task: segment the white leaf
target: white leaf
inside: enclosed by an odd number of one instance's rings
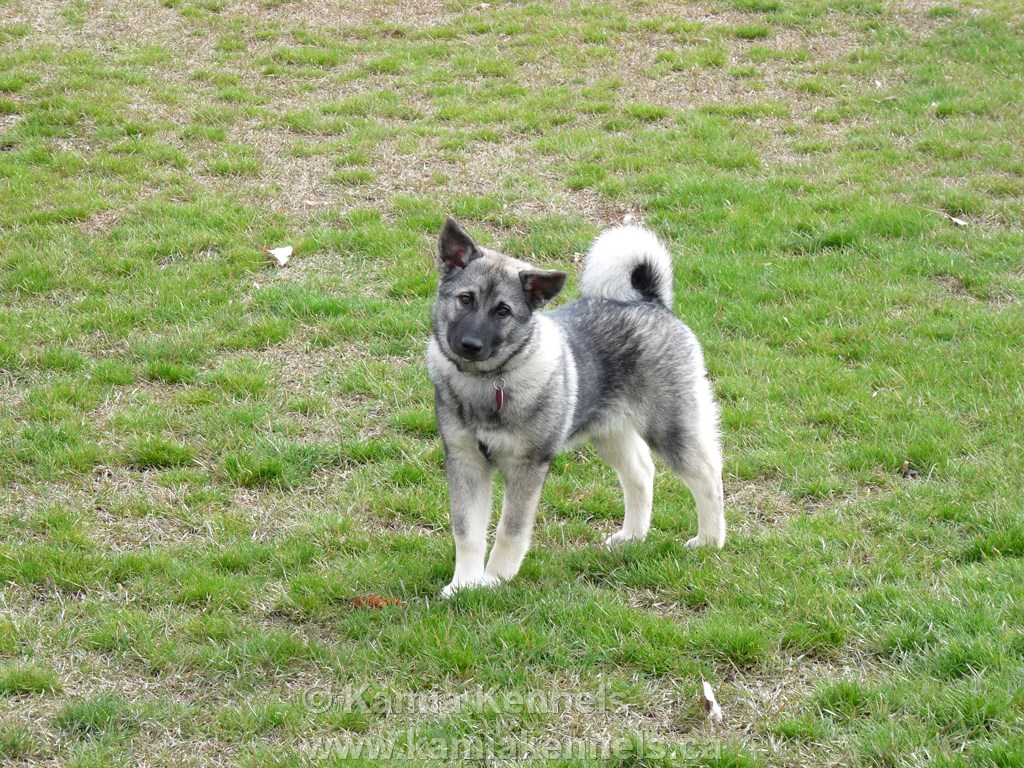
[[[969,225],[967,221],[954,216],[944,212],[942,212],[942,215],[957,226],[962,227]]]
[[[293,246],[285,246],[266,250],[267,252],[279,267],[284,267],[288,262],[293,252]]]
[[[723,723],[723,714],[722,709],[715,697],[714,691],[711,686],[707,681],[703,681],[703,703],[705,710],[708,714],[708,718],[714,723]]]

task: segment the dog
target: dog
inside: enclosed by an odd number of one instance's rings
[[[599,455],[615,469],[624,493],[625,514],[622,528],[605,541],[608,547],[644,539],[651,525],[654,470],[651,449],[681,478],[696,499],[698,533],[685,546],[724,545],[725,534],[719,413],[696,336],[673,312],[673,272],[670,254],[650,230],[626,224],[603,232],[588,251],[580,281],[581,298],[552,311],[540,311],[564,288],[566,272],[545,270],[478,244],[449,216],[440,234],[437,263],[440,273],[426,360],[435,391],[436,419],[444,447],[456,556],[454,575],[442,593],[445,598],[466,587],[492,586],[515,577],[527,552],[543,486],[553,457],[568,446],[589,439]],[[485,560],[494,471],[501,472],[505,486],[503,505],[489,559]]]

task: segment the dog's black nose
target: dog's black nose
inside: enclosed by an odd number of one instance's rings
[[[483,343],[481,340],[474,337],[463,337],[460,342],[461,352],[468,357],[475,357],[479,355],[483,349]]]

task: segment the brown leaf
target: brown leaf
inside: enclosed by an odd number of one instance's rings
[[[374,608],[378,609],[390,605],[400,604],[403,602],[401,598],[393,597],[384,597],[375,593],[373,594],[363,595],[354,597],[349,600],[350,605],[354,608]]]
[[[911,479],[919,477],[919,472],[915,469],[911,468],[909,461],[904,461],[900,469],[900,473],[902,477]]]

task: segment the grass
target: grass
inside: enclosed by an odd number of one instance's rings
[[[0,1],[0,580],[0,755],[5,765],[386,765],[389,746],[440,766],[474,754],[564,765],[1014,766],[1024,761],[1022,505],[1024,165],[1020,160],[1024,16],[1008,0],[940,4],[874,0],[724,0],[678,6],[447,2],[407,7],[187,0],[67,6]],[[600,229],[632,213],[660,232],[676,255],[677,311],[700,336],[723,411],[730,538],[722,552],[684,550],[696,517],[685,487],[660,471],[650,539],[613,553],[598,547],[622,515],[616,476],[586,448],[555,460],[531,553],[514,583],[439,603],[453,563],[440,449],[423,355],[435,277],[430,251],[448,212],[486,243],[576,275],[576,257]],[[712,682],[726,720],[709,724],[699,700],[702,679]],[[265,248],[294,245],[288,267],[271,266]],[[350,601],[371,593],[400,600],[374,609]]]

